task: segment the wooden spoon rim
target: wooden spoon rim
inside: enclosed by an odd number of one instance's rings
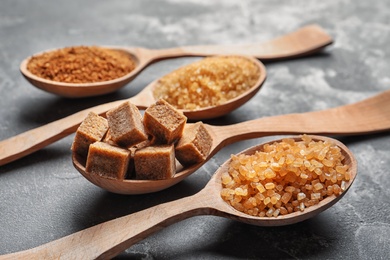
[[[253,97],[260,89],[264,83],[267,77],[267,71],[265,66],[262,62],[255,58],[250,56],[242,55],[215,55],[209,57],[240,57],[249,60],[255,64],[259,69],[259,78],[253,86],[236,97],[228,100],[225,102],[219,105],[210,106],[206,107],[202,107],[194,110],[180,109],[185,114],[192,119],[205,119],[214,118],[228,113],[226,112],[222,112],[218,113],[218,111],[228,111],[230,112],[239,107]],[[210,116],[205,116],[208,112]],[[155,83],[158,84],[158,81]]]
[[[277,217],[264,217],[252,216],[237,210],[221,198],[220,193],[222,189],[221,176],[224,171],[225,173],[232,159],[227,160],[216,172],[210,181],[207,185],[207,192],[209,193],[214,192],[213,196],[218,198],[215,202],[223,207],[218,208],[227,214],[227,217],[243,222],[254,225],[267,226],[279,226],[293,224],[310,218],[316,215],[330,207],[340,200],[347,192],[356,178],[357,174],[357,162],[353,154],[344,144],[337,140],[329,137],[314,135],[307,135],[316,141],[323,141],[327,140],[338,146],[345,157],[346,163],[349,163],[349,171],[351,174],[351,179],[346,184],[346,188],[341,194],[328,196],[315,205],[307,207],[302,211],[295,212],[284,215],[280,215]],[[270,144],[281,141],[282,139],[274,140],[251,147],[237,154],[246,154],[250,155],[255,153],[257,151],[261,151],[265,144]],[[295,140],[302,140],[301,136],[291,136]]]
[[[126,179],[122,180],[99,175],[93,174],[86,172],[85,167],[86,166],[85,159],[82,159],[80,156],[73,152],[72,155],[72,161],[75,168],[88,180],[92,183],[99,187],[111,192],[115,193],[128,195],[143,194],[151,193],[163,190],[168,188],[178,183],[191,174],[203,165],[207,160],[202,162],[185,168],[179,172],[175,174],[172,178],[160,180],[148,180]]]
[[[26,58],[21,62],[20,66],[20,70],[23,75],[28,79],[32,79],[36,81],[45,83],[53,85],[57,87],[72,88],[91,88],[98,87],[124,82],[130,78],[139,71],[140,64],[140,60],[135,53],[130,51],[130,49],[126,48],[111,46],[98,46],[100,47],[123,52],[127,55],[131,56],[132,60],[135,62],[136,66],[132,71],[125,75],[111,80],[95,82],[83,83],[69,83],[51,80],[46,79],[38,76],[34,74],[27,69],[27,65],[32,58],[39,55],[63,49],[64,48],[58,48],[45,50],[34,54]],[[76,47],[74,46],[68,46],[71,47]]]

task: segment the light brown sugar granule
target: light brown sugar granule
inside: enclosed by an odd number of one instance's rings
[[[258,80],[260,73],[259,68],[251,61],[243,57],[231,56],[215,56],[206,58],[179,69],[165,76],[159,81],[154,90],[154,95],[156,99],[164,99],[172,105],[179,109],[194,110],[200,108],[222,104],[238,96],[253,86]]]
[[[72,83],[86,83],[106,81],[115,79],[124,76],[133,70],[136,65],[133,59],[128,55],[121,51],[93,46],[75,46],[73,47],[67,47],[33,56],[27,64],[27,69],[35,75],[42,78],[59,82]]]
[[[315,205],[328,196],[337,195],[344,191],[350,178],[348,166],[343,164],[344,157],[339,147],[328,141],[314,141],[309,136],[303,135],[301,141],[287,138],[272,144],[267,144],[263,147],[263,151],[258,151],[251,155],[232,155],[228,171],[222,174],[222,186],[221,197],[236,209],[250,215],[275,217],[298,211],[302,211],[307,207]]]

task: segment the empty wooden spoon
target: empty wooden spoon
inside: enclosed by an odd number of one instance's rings
[[[318,204],[308,207],[304,210],[276,217],[259,217],[251,216],[236,210],[224,201],[220,195],[222,187],[221,182],[221,174],[227,171],[230,160],[224,163],[217,171],[203,190],[194,195],[152,207],[133,214],[112,220],[92,227],[32,249],[2,256],[0,259],[52,259],[56,258],[67,259],[110,259],[139,241],[173,223],[198,215],[212,215],[224,217],[258,226],[278,226],[296,223],[312,217],[330,207],[343,197],[356,177],[357,171],[357,162],[349,149],[337,140],[319,136],[311,136],[314,141],[330,140],[340,148],[342,153],[345,157],[343,164],[348,165],[351,178],[343,192],[337,196],[333,195],[326,198]],[[263,148],[262,144],[241,152],[247,154],[251,154]]]
[[[211,151],[206,161],[178,171],[173,178],[162,180],[122,180],[104,177],[94,174],[90,174],[85,171],[85,159],[81,158],[74,154],[72,157],[74,166],[83,176],[96,185],[111,192],[123,194],[138,194],[154,192],[167,188],[179,182],[194,172],[199,168],[218,151],[223,147],[231,143],[248,139],[272,135],[285,134],[303,134],[350,135],[374,133],[381,131],[385,131],[390,129],[390,90],[371,98],[352,104],[325,110],[312,112],[282,115],[257,119],[231,125],[223,126],[219,126],[205,125],[213,139],[211,147]]]
[[[48,80],[39,77],[33,74],[27,69],[27,65],[31,57],[26,58],[20,65],[20,70],[24,77],[33,85],[41,89],[61,96],[74,98],[94,96],[105,94],[115,91],[124,86],[131,81],[148,65],[158,60],[177,57],[192,56],[227,55],[233,55],[231,54],[253,56],[262,60],[273,60],[298,57],[314,53],[332,43],[332,39],[319,25],[309,25],[289,34],[261,44],[253,44],[226,46],[189,46],[166,49],[155,50],[137,47],[109,47],[109,48],[118,50],[130,56],[136,62],[136,68],[128,74],[122,77],[113,80],[101,82],[80,84],[76,83],[65,83]]]

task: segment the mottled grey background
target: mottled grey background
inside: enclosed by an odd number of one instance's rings
[[[286,0],[268,1],[212,1],[208,0],[122,1],[43,1],[1,0],[0,8],[0,140],[4,139],[63,117],[82,109],[105,102],[134,96],[151,81],[182,65],[189,63],[199,58],[185,58],[162,61],[149,67],[134,81],[118,92],[98,98],[71,100],[55,96],[32,87],[21,75],[18,68],[23,58],[42,50],[73,45],[128,45],[155,48],[165,48],[183,45],[248,43],[265,41],[312,23],[318,23],[335,39],[335,43],[322,54],[300,59],[267,63],[268,79],[264,86],[252,100],[231,114],[210,123],[228,124],[270,115],[318,110],[358,101],[390,88],[390,8],[388,0],[366,1],[340,0],[290,1]],[[390,134],[383,134],[340,138],[355,154],[359,163],[359,175],[348,194],[333,207],[314,218],[291,226],[272,228],[258,227],[212,216],[194,217],[166,228],[126,250],[117,258],[141,259],[388,259],[390,255],[390,188]],[[241,142],[223,149],[212,160],[190,177],[172,188],[154,194],[131,196],[115,195],[95,187],[78,174],[71,164],[70,152],[73,135],[20,160],[0,167],[0,255],[37,246],[99,223],[144,209],[157,204],[193,194],[203,187],[213,173],[230,155],[269,138]]]

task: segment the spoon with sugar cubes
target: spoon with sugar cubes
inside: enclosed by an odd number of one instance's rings
[[[390,91],[386,91],[375,96],[356,103],[319,111],[265,117],[231,125],[221,126],[214,126],[200,122],[194,123],[187,123],[184,115],[169,104],[162,100],[145,110],[143,120],[139,114],[127,120],[128,127],[120,128],[120,122],[124,122],[125,115],[137,110],[135,106],[127,102],[108,112],[107,119],[91,113],[80,126],[76,134],[72,148],[72,157],[75,168],[89,181],[102,188],[115,193],[126,194],[140,194],[154,192],[165,189],[179,182],[197,170],[222,148],[227,145],[239,141],[272,135],[303,134],[342,135],[368,134],[390,130]],[[101,121],[98,133],[93,130],[89,130],[89,126],[96,126],[99,119]]]

